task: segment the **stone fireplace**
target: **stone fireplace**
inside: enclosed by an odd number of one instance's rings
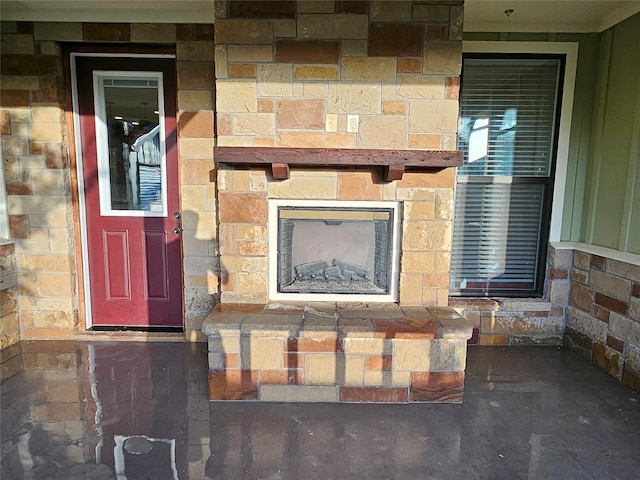
[[[455,170],[463,158],[456,150],[459,78],[461,63],[462,2],[417,0],[404,2],[326,2],[300,1],[270,2],[216,2],[216,161],[221,300],[202,328],[209,337],[210,398],[309,401],[461,401],[467,340],[472,331],[447,304]]]
[[[269,204],[269,300],[320,301],[397,302],[398,279],[399,207],[398,202],[378,202],[279,200],[272,200]]]

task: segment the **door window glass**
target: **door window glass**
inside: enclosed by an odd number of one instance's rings
[[[101,215],[118,216],[166,216],[165,147],[164,142],[162,88],[162,77],[160,73],[140,72],[94,72],[94,79],[96,95],[96,132]]]

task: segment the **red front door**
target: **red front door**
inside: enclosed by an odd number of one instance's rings
[[[174,58],[114,57],[97,57],[75,56],[79,122],[80,126],[82,182],[80,194],[84,197],[86,228],[85,244],[89,284],[91,326],[158,327],[181,327],[183,323],[179,197],[176,135],[175,62]]]

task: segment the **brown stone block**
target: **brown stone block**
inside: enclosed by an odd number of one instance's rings
[[[178,24],[176,27],[176,39],[179,41],[213,41],[214,37],[214,24]]]
[[[414,149],[418,149],[437,150],[441,148],[441,142],[442,136],[435,134],[409,134],[409,148]]]
[[[480,345],[509,345],[509,339],[508,335],[503,335],[483,334],[481,331],[480,340]]]
[[[448,26],[447,24],[426,24],[426,37],[429,39],[447,39],[449,35]]]
[[[450,99],[459,99],[460,81],[460,76],[450,76],[446,78],[446,93],[445,98]]]
[[[267,221],[267,199],[266,195],[256,194],[243,194],[225,193],[221,192],[219,195],[219,214],[221,223],[240,223],[265,224]]]
[[[438,323],[431,319],[420,319],[412,318],[408,319],[398,318],[399,319],[387,320],[373,319],[374,333],[374,338],[393,339],[414,339],[424,340],[435,339],[438,334]]]
[[[364,172],[346,171],[340,170],[338,173],[338,199],[367,200],[380,200],[382,197],[382,181],[380,177],[380,173],[376,171]]]
[[[622,314],[626,314],[629,306],[627,302],[622,301],[596,291],[594,302],[599,305],[609,310]]]
[[[335,9],[335,13],[350,14],[368,14],[369,10],[369,1],[363,0],[336,0]]]
[[[251,44],[255,45],[260,44],[271,44],[273,39],[273,22],[269,20],[239,19],[220,19],[215,22],[215,45],[226,44]],[[271,3],[269,2],[253,2],[256,3]]]
[[[606,266],[606,259],[603,257],[596,255],[591,255],[590,266],[592,268],[598,269],[600,270],[604,270]]]
[[[464,372],[412,372],[410,392],[412,401],[427,402],[437,402],[458,403],[462,402],[464,386]]]
[[[423,287],[449,287],[449,274],[423,274]]]
[[[257,101],[258,108],[258,113],[271,113],[275,112],[275,99],[269,98],[259,98]]]
[[[33,101],[44,102],[53,102],[61,104],[63,103],[64,95],[64,89],[62,77],[52,76],[48,76],[39,78],[39,90],[34,93]]]
[[[436,22],[445,23],[449,21],[449,5],[433,5],[425,4],[427,5],[415,4],[413,10],[413,19],[419,21]],[[432,4],[437,2],[428,2]],[[446,2],[450,4],[454,2]]]
[[[209,400],[255,400],[258,398],[257,379],[257,371],[245,370],[234,370],[230,371],[209,371]]]
[[[406,23],[371,23],[369,27],[369,40],[368,55],[373,56],[417,57],[422,56],[422,47],[423,41],[422,26],[418,24]]]
[[[638,393],[640,393],[640,376],[636,375],[633,373],[625,370],[623,374],[622,380],[625,385],[633,390]]]
[[[340,389],[340,402],[350,402],[365,403],[370,402],[393,403],[407,403],[409,400],[409,393],[407,388],[366,387],[347,387],[345,386]]]
[[[25,108],[30,106],[30,94],[29,90],[4,90],[0,90],[0,106],[7,108]],[[9,124],[7,121],[6,125],[3,121],[3,130],[2,134],[5,135],[9,134],[8,128]],[[8,111],[7,113],[7,119],[8,120]]]
[[[451,168],[446,168],[436,173],[408,172],[404,175],[402,180],[397,182],[397,188],[452,188],[455,181],[455,169]]]
[[[422,73],[422,58],[414,58],[402,57],[397,59],[397,71],[400,73]]]
[[[187,112],[181,111],[178,116],[178,132],[180,137],[203,138],[209,138],[214,136],[214,113],[209,110],[202,110],[194,112],[189,111]]]
[[[610,310],[595,304],[593,304],[591,308],[591,312],[593,316],[606,323],[609,323],[610,317]]]
[[[228,6],[228,14],[229,18],[294,18],[296,11],[296,4],[295,0],[278,0],[264,1],[238,0],[230,0]]]
[[[177,62],[178,78],[178,89],[213,89],[215,84],[214,73],[214,62],[182,62]]]
[[[619,353],[612,349],[601,343],[595,343],[593,347],[593,361],[601,368],[615,378],[621,379],[622,369],[622,359]]]
[[[382,113],[386,115],[406,115],[408,110],[408,105],[407,101],[403,100],[383,100],[382,105]]]
[[[594,291],[590,288],[586,286],[576,283],[572,283],[570,288],[569,301],[569,305],[570,305],[586,312],[590,312],[592,307]]]
[[[288,369],[284,370],[260,370],[259,375],[259,381],[260,385],[270,384],[273,385],[286,385],[288,384],[293,385],[300,384],[302,379],[301,371],[294,369]]]
[[[552,279],[567,279],[569,274],[568,269],[564,268],[551,268],[549,271],[549,278]]]
[[[8,109],[2,109],[0,112],[0,135],[10,135],[11,131],[10,114]],[[0,91],[0,96],[4,95],[4,91]],[[1,105],[1,98],[0,103]]]
[[[625,352],[624,351],[624,348],[625,342],[622,340],[615,337],[611,335],[607,335],[607,346],[621,353]]]
[[[276,126],[280,129],[322,129],[325,125],[325,104],[324,100],[316,99],[283,99],[277,101]]]
[[[7,195],[32,195],[32,189],[31,184],[27,183],[5,183]]]
[[[231,63],[228,67],[228,78],[256,78],[256,64],[250,63]]]
[[[640,296],[640,285],[639,283],[635,283],[632,285],[632,289],[631,296],[634,297],[639,298]]]
[[[224,358],[225,368],[230,369],[237,369],[241,367],[240,356],[240,354],[236,353],[225,353]]]
[[[56,56],[48,55],[26,55],[2,54],[2,62],[0,66],[0,72],[4,75],[29,76],[29,75],[40,76],[55,75],[59,73],[58,70],[61,65],[60,61]]]
[[[13,255],[15,251],[15,246],[12,244],[6,244],[4,245],[0,245],[0,257],[6,257],[10,255]]]
[[[593,347],[593,340],[588,336],[570,327],[566,327],[563,339],[564,345],[571,350],[581,354],[586,357],[591,359]]]
[[[306,352],[342,352],[342,344],[337,339],[325,338],[298,338],[296,339],[288,339],[286,347],[288,352],[297,352],[301,353]]]
[[[122,23],[83,23],[83,39],[88,42],[94,41],[99,42],[126,42],[130,41],[130,24]]]
[[[338,70],[337,66],[302,65],[294,67],[294,78],[297,80],[338,80]]]
[[[216,113],[216,135],[232,135],[232,119],[231,115],[222,113]]]
[[[9,226],[11,238],[18,239],[26,239],[30,238],[30,226],[29,217],[26,215],[9,215]]]
[[[381,354],[377,355],[365,355],[365,370],[386,371],[390,371],[392,368],[392,355],[384,355]]]
[[[275,61],[282,63],[311,63],[336,64],[339,62],[340,42],[332,40],[295,40],[284,39],[275,41]]]

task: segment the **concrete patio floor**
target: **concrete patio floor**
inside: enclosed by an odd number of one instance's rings
[[[473,347],[469,348],[464,404],[427,405],[279,404],[208,401],[206,344],[136,343],[22,342],[20,353],[2,364],[1,409],[1,479],[120,479],[501,479],[637,479],[640,475],[640,396],[613,379],[586,360],[567,350],[547,347]]]

